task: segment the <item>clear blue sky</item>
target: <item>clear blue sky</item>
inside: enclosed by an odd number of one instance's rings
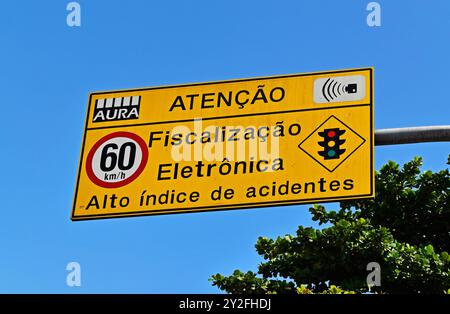
[[[209,276],[217,272],[228,274],[236,268],[255,270],[260,260],[254,249],[254,243],[260,234],[271,237],[295,232],[298,225],[313,225],[306,206],[297,206],[218,212],[102,220],[73,223],[69,220],[88,94],[92,91],[128,88],[370,66],[375,67],[375,88],[376,128],[450,124],[450,1],[379,1],[382,6],[382,27],[369,28],[366,23],[366,1],[299,0],[287,1],[144,1],[80,0],[82,12],[80,29],[66,26],[66,1],[3,1],[0,11],[0,87],[2,94],[0,137],[0,292],[119,293],[215,293],[219,291],[208,282]],[[390,159],[403,162],[417,155],[424,156],[426,169],[443,169],[450,150],[450,144],[422,144],[376,148],[376,168]],[[82,270],[82,287],[70,288],[66,285],[66,264],[72,261],[80,262]]]

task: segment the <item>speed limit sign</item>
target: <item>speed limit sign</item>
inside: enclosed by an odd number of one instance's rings
[[[143,139],[134,133],[126,132],[114,132],[100,139],[96,143],[91,149],[87,157],[86,168],[86,172],[90,180],[98,186],[106,188],[115,188],[127,185],[138,177],[145,167],[148,159],[148,150]]]

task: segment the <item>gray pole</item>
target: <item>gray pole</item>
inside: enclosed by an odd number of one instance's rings
[[[386,145],[407,144],[411,143],[432,142],[450,142],[450,124],[445,126],[435,126],[413,127],[401,128],[385,129],[375,130],[375,146]]]

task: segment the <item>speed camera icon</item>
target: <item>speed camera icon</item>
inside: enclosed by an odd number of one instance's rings
[[[361,75],[351,75],[349,76],[343,76],[319,78],[314,81],[314,102],[319,104],[352,101],[362,100],[366,94],[366,86],[365,77]]]

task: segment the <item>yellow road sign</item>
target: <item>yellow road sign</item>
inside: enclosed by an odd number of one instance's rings
[[[374,171],[373,150],[374,146],[373,107],[373,68],[364,68],[338,71],[322,72],[137,89],[90,93],[71,219],[77,220],[260,207],[366,198],[374,197]]]

